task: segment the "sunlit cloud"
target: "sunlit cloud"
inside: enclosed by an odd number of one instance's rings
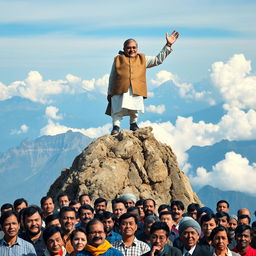
[[[165,105],[161,104],[162,105],[150,105],[145,107],[146,111],[149,112],[159,114],[163,114],[165,111],[166,110]]]
[[[57,107],[53,106],[48,106],[45,111],[45,113],[46,117],[52,119],[57,120],[61,120],[63,118],[62,115],[60,115],[56,114],[60,111],[59,110]]]
[[[20,126],[18,130],[15,129],[11,130],[11,135],[16,135],[23,134],[28,132],[29,128],[26,124],[24,124]]]

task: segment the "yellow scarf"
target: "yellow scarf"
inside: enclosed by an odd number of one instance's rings
[[[91,246],[93,245],[86,244],[85,249],[86,250],[90,252],[93,256],[97,256],[102,254],[106,252],[108,249],[112,247],[112,246],[106,239],[103,244],[102,244],[97,247]]]

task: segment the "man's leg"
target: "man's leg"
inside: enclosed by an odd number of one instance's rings
[[[123,117],[122,113],[120,112],[116,113],[111,115],[112,118],[113,128],[111,132],[111,135],[117,135],[119,133],[121,121]]]
[[[137,110],[131,110],[129,111],[130,117],[130,130],[134,131],[140,128],[138,126],[137,123],[139,114]]]

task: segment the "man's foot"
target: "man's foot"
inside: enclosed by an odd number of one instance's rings
[[[118,126],[114,125],[112,131],[111,130],[111,135],[115,136],[119,134],[119,130],[120,128]]]
[[[138,125],[136,124],[138,123],[134,123],[130,124],[130,130],[135,131],[139,129]]]

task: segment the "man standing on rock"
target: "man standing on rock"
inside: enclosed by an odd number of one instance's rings
[[[139,111],[144,112],[144,105],[143,98],[147,98],[146,73],[146,68],[154,67],[161,64],[164,60],[172,51],[171,47],[179,37],[179,33],[174,30],[169,36],[166,32],[166,44],[157,56],[145,56],[144,54],[138,53],[138,43],[133,39],[127,39],[124,43],[122,51],[115,57],[109,80],[108,95],[107,100],[108,98],[109,103],[106,114],[111,115],[113,124],[112,135],[116,135],[119,133],[120,125],[123,116],[130,115],[130,130],[134,131],[139,128],[137,124],[138,116]]]

